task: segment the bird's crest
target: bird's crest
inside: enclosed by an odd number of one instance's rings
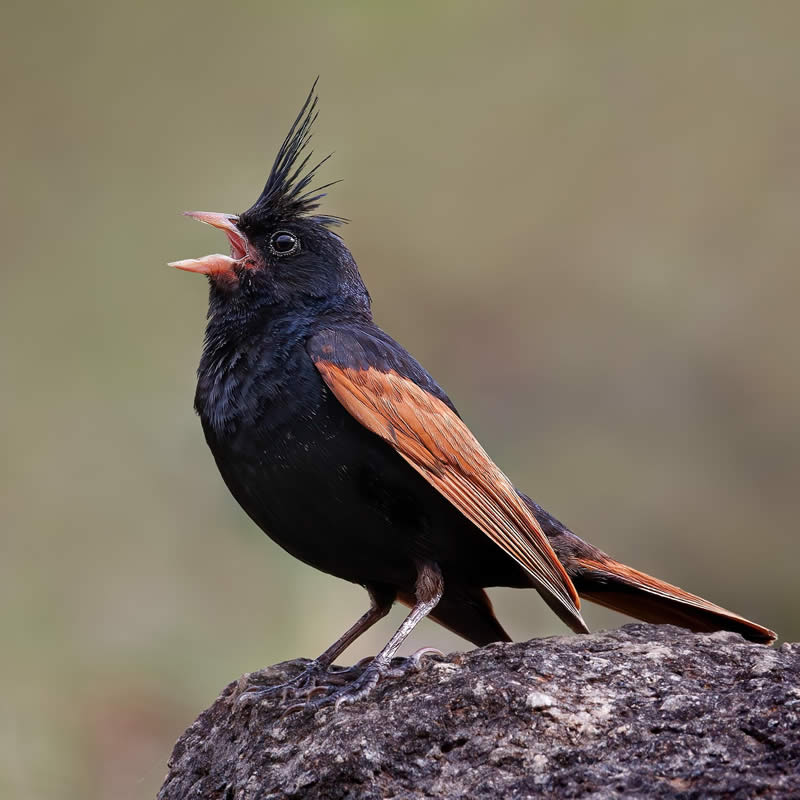
[[[310,150],[305,153],[311,138],[313,125],[317,118],[318,97],[316,93],[318,77],[314,82],[302,108],[279,150],[261,195],[253,205],[243,216],[257,217],[266,214],[288,217],[312,216],[315,221],[324,225],[337,225],[347,222],[344,218],[326,215],[313,215],[325,194],[323,190],[340,181],[334,181],[312,189],[308,189],[318,169],[330,158],[330,154],[310,168],[306,168],[313,154]]]

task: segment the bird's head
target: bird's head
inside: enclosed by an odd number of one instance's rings
[[[208,276],[210,285],[212,307],[274,306],[299,307],[324,301],[342,302],[369,310],[369,297],[353,258],[342,240],[331,228],[344,223],[344,218],[314,214],[329,184],[309,189],[318,169],[328,157],[309,167],[313,153],[306,152],[317,113],[316,80],[306,101],[279,150],[261,195],[248,210],[238,215],[212,212],[185,212],[185,215],[218,228],[227,235],[231,255],[215,254],[199,258],[172,262],[170,266]]]

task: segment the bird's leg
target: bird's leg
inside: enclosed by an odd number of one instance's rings
[[[416,603],[409,614],[385,646],[374,658],[359,677],[346,686],[330,695],[303,703],[296,704],[287,709],[286,713],[307,709],[316,709],[332,703],[337,707],[344,703],[352,703],[367,696],[376,685],[382,675],[394,673],[390,665],[395,653],[417,624],[433,610],[443,595],[443,580],[438,566],[432,563],[419,564],[415,593]],[[413,656],[408,661],[417,666],[418,661]]]
[[[309,692],[325,688],[318,685],[319,680],[324,677],[327,682],[341,684],[345,676],[355,668],[360,666],[361,662],[354,667],[331,671],[329,669],[334,660],[361,635],[381,619],[388,614],[394,601],[396,592],[384,587],[366,586],[371,602],[369,610],[358,619],[347,631],[319,656],[308,664],[307,668],[290,680],[280,685],[263,687],[259,686],[248,687],[237,697],[237,702],[256,702],[269,695],[280,693],[284,698],[289,694],[295,696],[299,690]]]

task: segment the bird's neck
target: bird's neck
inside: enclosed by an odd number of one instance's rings
[[[221,432],[230,428],[241,415],[248,413],[249,389],[266,381],[278,384],[290,355],[308,336],[308,320],[290,316],[228,314],[216,312],[209,317],[202,356],[200,361],[195,406],[203,421]]]
[[[195,407],[205,425],[222,434],[236,428],[241,417],[258,415],[263,409],[255,407],[270,397],[277,399],[285,392],[289,392],[300,366],[299,361],[306,359],[305,343],[314,332],[343,318],[367,316],[334,303],[312,309],[279,309],[276,305],[251,310],[246,314],[233,309],[211,307],[203,351],[199,367]]]

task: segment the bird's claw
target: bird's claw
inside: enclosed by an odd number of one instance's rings
[[[285,709],[282,716],[286,716],[301,712],[310,712],[315,713],[322,708],[332,705],[337,710],[341,705],[353,703],[369,695],[379,681],[381,676],[390,672],[387,667],[378,665],[373,662],[354,680],[338,690],[318,698],[311,698],[291,705]]]
[[[434,648],[426,647],[405,658],[393,660],[392,664],[384,664],[371,659],[358,677],[342,688],[318,698],[312,697],[310,693],[305,701],[294,703],[285,709],[282,717],[301,712],[310,712],[315,713],[322,708],[332,705],[336,711],[341,705],[351,704],[365,698],[371,693],[382,677],[402,678],[410,672],[419,671],[423,657],[432,655],[444,657],[442,652]],[[353,669],[360,668],[365,660],[361,661]]]
[[[418,672],[422,667],[422,662],[425,657],[433,656],[445,658],[444,653],[433,647],[424,647],[419,649],[407,657],[393,659],[393,662],[400,662],[385,674],[395,677],[402,677],[410,672]]]
[[[289,699],[293,699],[297,697],[311,697],[321,692],[328,693],[332,686],[339,686],[347,683],[355,667],[327,667],[316,661],[311,661],[307,668],[291,679],[281,684],[270,686],[250,686],[246,688],[237,696],[236,703],[242,705],[248,705],[257,703],[269,697],[280,696],[280,702],[284,703]]]

